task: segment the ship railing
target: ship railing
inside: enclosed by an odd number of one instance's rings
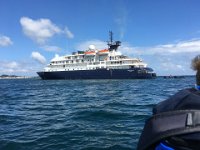
[[[87,68],[106,68],[106,63],[102,62],[104,63],[98,62],[90,62],[92,63],[87,63]]]

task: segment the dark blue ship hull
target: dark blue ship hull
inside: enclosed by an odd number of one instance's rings
[[[52,79],[148,79],[155,78],[156,76],[156,74],[151,72],[152,73],[148,72],[153,70],[151,68],[139,69],[141,68],[136,68],[134,69],[105,69],[87,70],[81,70],[67,71],[63,71],[45,72],[37,72],[39,76],[43,79],[47,80]]]

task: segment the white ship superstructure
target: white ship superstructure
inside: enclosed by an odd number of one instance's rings
[[[86,51],[79,51],[71,55],[61,56],[56,56],[51,60],[50,64],[46,67],[44,71],[46,72],[57,71],[68,71],[81,70],[85,70],[104,69],[102,68],[111,69],[121,69],[140,68],[146,68],[147,64],[142,61],[141,59],[135,58],[130,58],[126,56],[122,55],[119,51],[112,50],[114,51],[109,51],[108,49],[100,50],[95,49],[94,45],[90,45],[89,49]]]

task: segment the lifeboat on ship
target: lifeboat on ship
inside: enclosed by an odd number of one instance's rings
[[[104,50],[99,50],[98,53],[100,55],[108,54],[109,52],[109,50],[107,49],[102,49]]]
[[[96,52],[94,51],[87,51],[86,50],[85,55],[93,55],[91,56],[96,55]]]

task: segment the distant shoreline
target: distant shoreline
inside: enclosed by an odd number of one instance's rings
[[[36,77],[23,76],[9,75],[2,75],[1,74],[0,79],[25,79],[34,78]]]

